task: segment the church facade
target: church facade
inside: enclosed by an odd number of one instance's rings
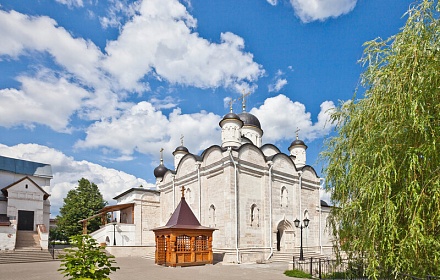
[[[320,200],[321,179],[312,167],[306,164],[306,144],[297,137],[290,146],[288,154],[282,152],[275,146],[271,144],[262,145],[263,130],[258,119],[253,115],[243,110],[241,114],[227,113],[219,123],[221,130],[221,144],[209,147],[200,155],[191,154],[183,144],[173,151],[175,170],[167,169],[162,162],[154,171],[157,179],[156,183],[160,198],[161,225],[165,223],[173,212],[179,201],[181,187],[185,187],[185,199],[202,225],[218,229],[213,235],[213,252],[223,255],[223,260],[231,262],[263,261],[270,259],[276,251],[291,253],[299,252],[300,241],[300,228],[295,227],[294,221],[308,219],[310,223],[303,230],[303,240],[304,252],[316,255],[331,255],[332,249],[329,234],[326,228],[326,219],[330,209],[326,203]]]

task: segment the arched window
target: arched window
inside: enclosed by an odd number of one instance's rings
[[[190,204],[193,202],[193,198],[192,195],[191,190],[190,188],[186,188],[185,193],[185,200],[188,201],[186,202]]]
[[[288,192],[286,187],[284,185],[281,190],[281,207],[288,207]]]
[[[258,209],[256,204],[252,204],[251,209],[250,221],[250,225],[252,226],[257,225],[255,226],[259,227],[259,209]]]
[[[214,205],[211,205],[209,209],[209,227],[215,227],[216,225],[216,212],[215,214],[216,209]]]

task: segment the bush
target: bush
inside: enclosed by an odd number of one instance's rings
[[[112,272],[116,271],[120,267],[114,267],[115,261],[113,256],[108,256],[103,248],[99,246],[95,240],[90,235],[75,235],[70,238],[70,243],[73,247],[64,249],[65,254],[60,256],[61,260],[60,269],[57,269],[65,276],[69,276],[73,279],[89,280],[90,279],[111,279],[107,276]]]
[[[295,270],[288,270],[284,272],[285,275],[290,277],[305,278],[311,279],[312,277],[311,275],[302,271],[294,269]]]

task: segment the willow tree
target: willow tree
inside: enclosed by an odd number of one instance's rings
[[[440,275],[440,89],[440,26],[438,1],[426,0],[415,3],[406,13],[407,21],[399,33],[385,40],[377,39],[365,43],[364,53],[361,62],[365,68],[361,81],[362,98],[355,97],[349,102],[342,103],[332,114],[332,120],[336,123],[335,136],[327,140],[326,149],[322,154],[327,163],[325,169],[327,189],[331,191],[331,198],[335,206],[329,220],[336,240],[350,257],[363,257],[367,262],[369,275],[376,278],[382,273],[407,273],[415,275]]]

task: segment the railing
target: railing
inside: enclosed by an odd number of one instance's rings
[[[361,259],[353,260],[336,260],[311,258],[300,261],[298,258],[293,257],[292,261],[293,269],[300,270],[310,274],[312,276],[321,279],[347,279],[366,280],[370,279],[366,275],[366,261]],[[403,273],[397,273],[398,279],[405,280],[440,280],[439,276],[428,275],[424,278],[418,277]],[[396,279],[393,275],[386,275],[379,279]]]

